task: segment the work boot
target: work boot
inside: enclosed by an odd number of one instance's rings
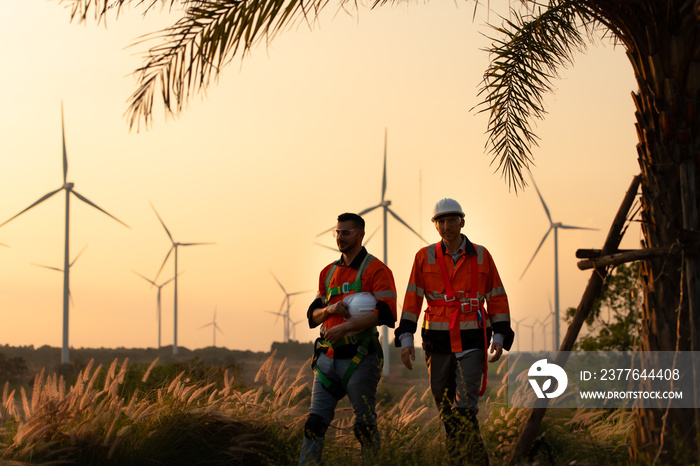
[[[456,466],[489,466],[488,455],[480,435],[476,414],[467,409],[458,409],[443,417],[446,433],[446,441],[448,453],[450,457],[450,464]]]
[[[367,465],[376,464],[378,463],[378,457],[381,445],[380,435],[376,425],[370,424],[356,423],[354,427],[354,433],[361,446],[361,451],[362,463]]]
[[[302,443],[298,465],[301,466],[316,466],[321,464],[321,460],[324,443],[324,438],[309,438],[305,436]]]
[[[489,460],[487,452],[481,436],[477,418],[475,413],[468,409],[457,409],[456,417],[459,428],[458,436],[458,440],[461,445],[459,451],[461,454],[461,465],[485,466],[489,466]]]
[[[446,446],[450,459],[450,465],[455,466],[461,466],[463,453],[462,450],[466,450],[466,446],[461,443],[459,434],[460,430],[460,426],[456,415],[451,412],[449,414],[445,413],[443,414],[442,418],[446,434]]]

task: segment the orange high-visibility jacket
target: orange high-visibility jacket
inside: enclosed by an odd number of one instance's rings
[[[392,272],[380,259],[375,258],[368,262],[361,276],[361,292],[372,292],[377,300],[377,305],[375,311],[378,315],[378,325],[386,325],[393,328],[397,319],[397,309],[396,290]],[[329,283],[329,288],[341,287],[345,284],[354,284],[361,265],[368,253],[364,247],[350,265],[343,264],[341,259],[325,267],[320,273],[318,293],[310,307],[307,315],[311,329],[316,326],[311,319],[314,310],[336,303],[345,297],[357,291],[349,288],[346,293],[337,294],[327,299],[326,281],[331,270],[335,264],[335,269]],[[321,333],[346,321],[343,318],[334,314],[328,317],[322,324]]]
[[[503,334],[505,350],[511,347],[514,335],[510,325],[509,305],[506,293],[492,257],[485,247],[471,243],[467,238],[465,250],[455,263],[442,241],[423,248],[416,254],[404,301],[400,324],[396,331],[396,345],[400,346],[398,336],[406,332],[415,333],[424,298],[429,302],[423,319],[422,332],[423,348],[427,351],[455,353],[469,349],[486,348],[493,332]],[[446,288],[436,253],[436,247],[441,247],[446,268],[456,297],[453,301],[445,296]],[[472,263],[476,255],[477,291],[472,290],[473,276]]]

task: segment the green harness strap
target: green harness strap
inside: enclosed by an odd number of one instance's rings
[[[380,372],[383,366],[383,351],[378,339],[378,331],[373,327],[364,330],[350,337],[346,337],[343,343],[334,345],[336,347],[361,341],[357,351],[346,371],[340,383],[329,379],[318,367],[316,363],[319,356],[322,352],[322,348],[330,348],[334,346],[329,342],[320,338],[316,340],[314,355],[311,366],[325,389],[331,393],[335,398],[340,399],[346,394],[347,385],[356,369],[365,355],[368,354],[369,345],[373,344],[376,352],[378,353],[380,362]]]
[[[350,337],[346,337],[342,343],[333,344],[318,337],[314,345],[314,355],[311,366],[324,387],[338,400],[345,396],[347,385],[352,375],[365,355],[368,354],[368,346],[373,343],[380,358],[380,367],[383,367],[383,352],[378,340],[378,333],[375,328],[368,328]],[[329,379],[318,367],[316,363],[321,352],[325,353],[324,348],[331,348],[356,343],[360,343],[357,351],[344,375],[340,384]],[[362,275],[369,263],[376,258],[368,253],[359,267],[354,284],[348,282],[336,287],[329,287],[338,265],[333,264],[326,277],[325,284],[327,304],[333,296],[347,294],[353,291],[358,294],[362,291],[361,280]]]
[[[354,291],[357,293],[361,292],[361,278],[364,271],[371,261],[375,259],[375,257],[369,254],[367,254],[360,266],[354,283],[345,283],[340,286],[334,287],[330,287],[330,283],[337,267],[336,263],[333,264],[327,275],[325,283],[326,293],[326,303],[329,302],[332,296],[349,293],[350,291]]]

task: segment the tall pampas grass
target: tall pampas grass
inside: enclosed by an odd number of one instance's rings
[[[301,375],[292,380],[284,368],[284,361],[275,367],[273,353],[259,372],[261,382],[258,388],[244,389],[237,387],[232,374],[226,370],[219,383],[189,379],[183,371],[165,386],[143,393],[137,388],[130,394],[121,393],[128,369],[128,360],[114,360],[108,368],[94,367],[92,361],[80,372],[74,385],[67,388],[63,378],[41,372],[36,376],[30,393],[21,387],[19,397],[5,385],[0,413],[0,427],[5,429],[4,438],[12,440],[3,445],[2,458],[22,461],[63,462],[117,464],[148,462],[148,458],[160,462],[172,459],[177,464],[185,464],[192,458],[202,462],[208,454],[207,464],[232,464],[243,461],[252,465],[273,463],[276,455],[285,455],[285,442],[299,436],[302,425],[299,406],[304,388]],[[212,435],[219,450],[201,455],[209,449],[197,442],[212,442]],[[157,361],[153,361],[141,380],[145,383]],[[189,445],[193,451],[180,451]],[[175,450],[177,457],[167,452]],[[12,432],[7,431],[7,426],[12,426]]]
[[[71,386],[60,376],[42,371],[36,375],[31,388],[10,389],[10,384],[4,384],[0,414],[0,459],[44,464],[111,465],[165,464],[172,465],[271,465],[296,463],[308,413],[311,371],[307,363],[296,372],[273,353],[261,366],[252,385],[245,385],[232,370],[216,368],[204,372],[200,367],[173,373],[166,380],[156,376],[170,366],[158,366],[156,360],[146,368],[130,369],[128,360],[115,360],[105,367],[90,362]],[[633,412],[626,410],[551,410],[545,418],[539,444],[544,449],[533,453],[540,460],[544,450],[553,464],[567,464],[577,458],[607,464],[625,461],[627,440],[634,424]],[[423,392],[411,385],[391,402],[378,404],[378,426],[383,446],[374,464],[412,466],[449,463],[445,442],[445,434],[429,389]],[[490,394],[479,412],[481,431],[493,465],[503,465],[529,414],[530,409],[509,407],[507,397],[507,366],[504,361],[496,372],[502,376],[501,387]],[[323,457],[326,464],[360,464],[360,445],[353,432],[353,410],[345,398],[338,405],[335,418],[327,433]],[[519,403],[532,394],[524,391],[510,394]],[[380,390],[388,390],[380,381]]]

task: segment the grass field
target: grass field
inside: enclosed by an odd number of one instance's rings
[[[120,465],[158,464],[255,465],[296,463],[309,401],[311,373],[306,361],[286,360],[273,354],[259,362],[256,374],[249,374],[232,364],[224,366],[197,361],[186,364],[162,364],[158,358],[149,364],[115,359],[110,364],[87,363],[72,380],[58,372],[42,370],[27,384],[5,384],[0,409],[0,460],[37,464]],[[392,376],[382,381],[379,390],[379,426],[382,437],[382,450],[375,464],[390,465],[429,465],[449,462],[444,446],[444,434],[423,372],[408,373],[392,366]],[[551,410],[530,458],[530,464],[624,464],[627,459],[627,440],[632,427],[631,412],[619,410]],[[490,369],[490,387],[479,414],[482,432],[493,465],[503,464],[530,410],[509,408],[503,398],[498,365]],[[346,400],[340,402],[337,416],[327,434],[324,461],[328,464],[360,464],[359,447],[352,431],[352,413]]]

